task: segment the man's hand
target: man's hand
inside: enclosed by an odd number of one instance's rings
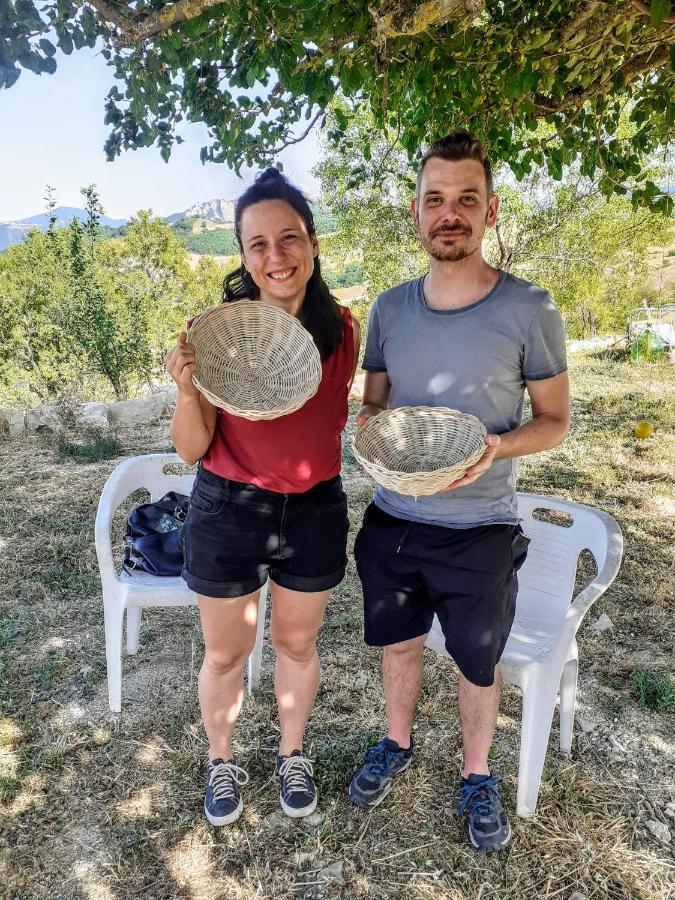
[[[383,407],[373,404],[364,404],[359,411],[357,415],[356,422],[357,426],[360,427],[364,425],[367,420],[383,411]]]
[[[451,491],[465,486],[474,482],[486,472],[491,466],[494,460],[497,455],[500,443],[500,438],[498,435],[490,434],[485,437],[486,447],[479,461],[467,470],[464,476],[454,481],[438,493]]]

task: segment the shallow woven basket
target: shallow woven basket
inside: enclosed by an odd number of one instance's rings
[[[322,375],[320,354],[310,334],[297,319],[284,311],[259,301],[240,301],[219,305],[204,312],[194,320],[189,330],[188,339],[196,347],[196,363],[193,379],[195,385],[211,403],[235,415],[252,420],[269,420],[292,413],[304,405],[318,390]]]
[[[419,496],[435,494],[463,475],[469,467],[475,464],[484,452],[486,429],[478,419],[473,416],[444,407],[401,407],[386,410],[369,419],[356,433],[352,441],[354,455],[365,469],[380,485],[406,495]]]

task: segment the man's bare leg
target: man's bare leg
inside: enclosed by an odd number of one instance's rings
[[[469,774],[489,775],[488,755],[492,744],[499,709],[501,689],[501,676],[497,667],[493,686],[487,687],[480,687],[471,683],[460,673],[459,677],[458,694],[459,711],[462,731],[464,762],[462,775],[466,778]]]
[[[417,638],[385,647],[382,660],[382,672],[387,714],[388,737],[393,740],[402,748],[406,749],[410,747],[410,739],[421,685],[424,643],[426,639],[426,634]]]

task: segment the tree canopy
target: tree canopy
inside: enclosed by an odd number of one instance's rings
[[[105,100],[105,121],[112,127],[104,149],[111,160],[124,149],[156,145],[167,160],[174,142],[181,142],[180,122],[201,121],[209,127],[210,143],[201,149],[201,159],[225,162],[237,171],[244,165],[264,165],[286,147],[301,140],[319,122],[338,91],[351,108],[368,105],[376,130],[394,129],[396,139],[413,160],[423,142],[457,126],[467,127],[483,138],[494,160],[507,162],[519,178],[543,164],[555,179],[578,155],[584,176],[599,174],[603,194],[631,192],[632,200],[668,211],[672,200],[641,171],[640,159],[671,141],[674,119],[675,17],[669,0],[557,0],[535,3],[518,0],[324,0],[257,0],[256,4],[201,0],[8,0],[0,5],[0,86],[11,87],[23,67],[39,73],[55,72],[55,43],[66,54],[99,41],[117,80]],[[348,113],[341,112],[329,135],[338,145],[348,125]],[[628,103],[633,126],[629,136],[618,135],[619,119]]]

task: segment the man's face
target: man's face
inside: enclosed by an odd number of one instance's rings
[[[412,202],[412,210],[415,228],[419,232],[422,244],[430,255],[439,261],[455,261],[463,259],[480,250],[486,227],[493,227],[497,218],[498,202],[496,197],[488,197],[485,170],[479,161],[472,159],[450,161],[434,157],[428,161],[423,170],[419,194]]]

